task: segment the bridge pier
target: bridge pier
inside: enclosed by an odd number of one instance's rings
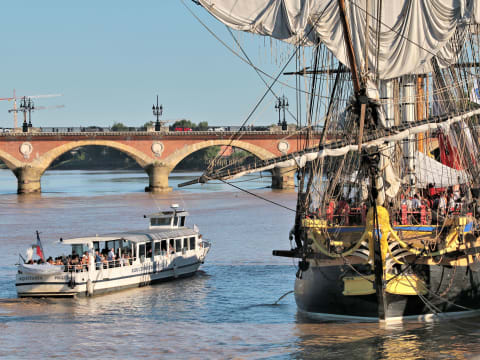
[[[19,167],[14,170],[13,171],[17,179],[18,184],[17,189],[17,193],[20,194],[37,193],[41,192],[41,184],[40,180],[43,173],[41,169],[37,168],[27,165],[28,166]]]
[[[274,168],[272,171],[272,189],[295,189],[295,179],[296,167],[289,167],[287,168]]]
[[[172,187],[168,187],[168,177],[171,171],[169,167],[164,164],[153,163],[145,167],[145,171],[146,171],[149,177],[149,186],[145,188],[145,192],[160,193],[164,193],[172,191]]]

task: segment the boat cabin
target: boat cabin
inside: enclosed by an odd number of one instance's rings
[[[173,211],[164,211],[148,215],[144,215],[144,217],[149,219],[149,229],[161,229],[176,228],[185,227],[186,217],[189,215],[187,211],[183,210],[178,210],[178,205],[173,203],[172,207]]]

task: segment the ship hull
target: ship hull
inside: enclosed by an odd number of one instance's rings
[[[428,289],[426,295],[402,295],[385,292],[385,319],[381,319],[376,293],[361,295],[344,295],[344,284],[343,277],[351,271],[350,267],[342,266],[316,266],[312,264],[308,269],[302,273],[301,279],[297,277],[295,284],[295,299],[299,310],[306,312],[326,315],[369,320],[395,320],[407,318],[419,318],[429,315],[452,313],[459,315],[463,312],[480,309],[480,271],[473,269],[469,266],[460,266],[456,267],[436,265],[414,265],[414,272],[425,281]]]

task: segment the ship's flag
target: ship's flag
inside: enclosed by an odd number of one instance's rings
[[[43,260],[44,260],[44,255],[43,246],[42,246],[38,231],[36,231],[37,238],[36,251],[37,255]]]

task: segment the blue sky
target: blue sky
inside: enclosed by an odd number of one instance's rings
[[[36,100],[36,106],[49,106],[64,105],[64,108],[40,110],[32,114],[33,126],[82,126],[95,125],[108,126],[118,121],[130,126],[139,126],[153,119],[151,108],[157,93],[164,108],[163,119],[188,119],[194,122],[207,121],[212,125],[239,125],[244,120],[266,89],[254,70],[241,61],[210,35],[186,9],[180,0],[96,1],[36,1],[3,2],[1,19],[2,43],[0,97],[11,96],[14,87],[19,95],[53,94],[62,93],[62,97]],[[281,46],[272,55],[269,40],[247,34],[237,34],[248,54],[258,66],[275,76],[291,50]],[[224,40],[233,45],[231,37],[223,25],[189,0],[185,0],[187,6]],[[252,120],[259,125],[268,125],[277,121],[273,96],[269,95]],[[12,127],[14,117],[7,112],[12,106],[12,102],[0,101],[0,127]],[[288,90],[276,86],[276,92],[290,94],[290,104],[295,100]],[[288,82],[294,83],[293,76]]]

